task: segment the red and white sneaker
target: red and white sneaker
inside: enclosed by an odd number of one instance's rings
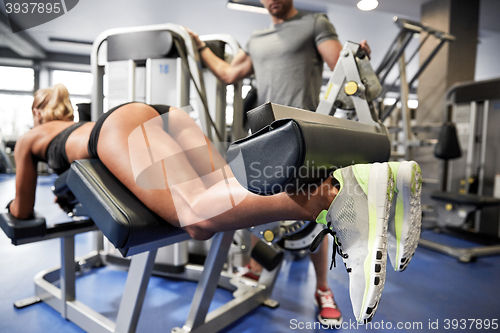
[[[248,265],[244,267],[240,267],[237,273],[235,274],[238,276],[247,278],[252,280],[257,281],[260,279],[260,272],[256,272],[250,269],[250,265]]]
[[[319,312],[318,317],[319,322],[323,325],[332,327],[336,326],[340,326],[342,322],[342,315],[334,299],[332,291],[328,288],[319,288],[315,294],[315,304],[318,308]]]

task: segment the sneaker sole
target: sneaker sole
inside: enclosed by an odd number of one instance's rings
[[[341,317],[340,320],[324,319],[323,320],[319,314],[318,316],[318,321],[324,326],[328,326],[331,328],[340,327],[343,321]]]
[[[385,282],[387,259],[387,232],[389,212],[394,190],[394,179],[388,163],[374,163],[371,168],[368,183],[368,193],[367,193],[369,209],[369,238],[368,247],[369,254],[366,259],[364,264],[365,276],[365,292],[361,309],[359,309],[359,315],[356,314],[358,322],[366,323],[372,320],[378,306]]]
[[[395,225],[396,239],[397,243],[394,267],[394,271],[404,271],[410,262],[416,250],[420,236],[421,226],[421,186],[422,180],[420,168],[416,162],[401,162],[398,171],[396,179],[396,187],[399,191],[396,204]]]

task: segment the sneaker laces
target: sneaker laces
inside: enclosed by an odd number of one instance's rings
[[[334,302],[334,299],[332,294],[331,291],[323,292],[320,290],[318,290],[318,294],[320,295],[320,305],[322,309],[325,308],[332,308],[336,309],[337,307]]]
[[[331,229],[331,222],[327,222],[327,228],[322,230],[314,239],[311,244],[309,250],[314,253],[321,243],[323,239],[327,234],[331,234],[334,239],[333,246],[332,259],[330,267],[330,271],[334,267],[336,267],[336,254],[340,255],[344,259],[348,259],[348,254],[344,254],[341,248],[341,244],[338,240],[337,235],[336,237],[336,232]],[[347,268],[348,272],[351,270]]]

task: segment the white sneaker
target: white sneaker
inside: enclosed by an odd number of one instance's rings
[[[340,188],[328,211],[324,210],[317,218],[318,223],[326,224],[334,235],[334,251],[341,255],[349,275],[350,295],[354,314],[358,322],[368,323],[373,317],[378,306],[385,282],[387,257],[387,225],[393,194],[394,182],[392,173],[388,163],[376,163],[355,165],[336,170],[332,176],[340,182]],[[327,232],[326,230],[318,236],[318,241],[312,242],[316,247]]]
[[[401,271],[405,270],[412,258],[418,245],[421,229],[421,220],[422,216],[421,207],[421,196],[422,180],[420,167],[415,161],[406,161],[402,162],[388,162],[394,175],[396,185],[394,202],[391,211],[388,228],[388,252],[391,263],[395,271]]]

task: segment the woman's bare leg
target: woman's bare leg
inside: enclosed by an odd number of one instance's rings
[[[315,218],[320,211],[328,208],[336,193],[336,189],[327,180],[311,193],[295,195],[281,194],[265,197],[249,193],[232,177],[228,177],[230,170],[226,164],[220,171],[225,173],[224,179],[207,188],[201,180],[178,144],[165,131],[160,131],[162,126],[148,126],[147,137],[150,146],[161,151],[166,158],[162,162],[164,189],[145,188],[138,185],[135,178],[129,148],[129,136],[137,129],[159,115],[155,110],[145,104],[129,104],[117,110],[108,117],[101,130],[98,148],[100,158],[110,171],[147,206],[173,225],[185,228],[195,239],[209,238],[215,232],[249,227],[259,224],[286,219],[309,220]]]
[[[193,167],[200,176],[204,175],[203,180],[204,184],[209,187],[222,180],[220,173],[213,173],[212,171],[220,169],[227,164],[225,160],[204,134],[199,127],[186,112],[181,109],[170,107],[169,113],[161,116],[163,118],[168,117],[168,133],[178,144],[182,149]],[[232,176],[232,171],[230,175]]]

